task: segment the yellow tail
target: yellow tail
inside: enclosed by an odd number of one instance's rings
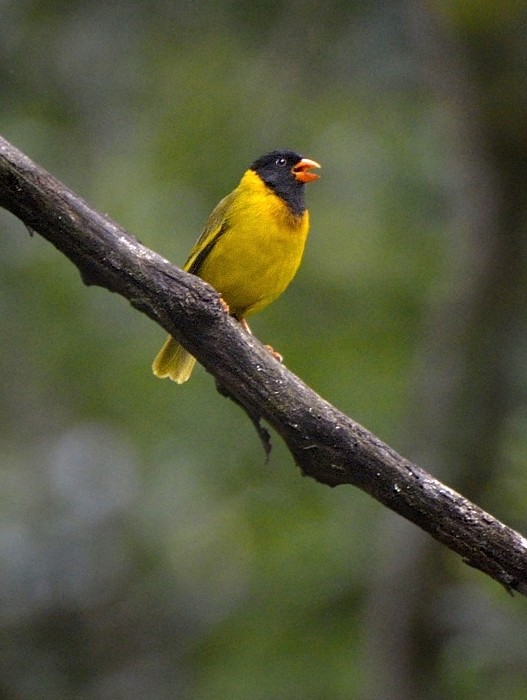
[[[179,384],[186,382],[189,378],[196,362],[195,358],[170,336],[169,336],[158,354],[154,360],[152,366],[153,373],[160,378],[164,378],[168,377]]]

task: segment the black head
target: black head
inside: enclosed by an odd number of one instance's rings
[[[259,158],[252,164],[250,169],[257,173],[265,184],[283,199],[293,213],[299,215],[305,211],[304,188],[305,183],[316,179],[320,176],[308,171],[312,168],[319,168],[319,164],[293,151],[287,150],[275,150]]]

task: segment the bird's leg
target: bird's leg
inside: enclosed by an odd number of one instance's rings
[[[251,335],[252,335],[252,332],[247,322],[244,318],[240,318],[239,320],[240,324],[245,331]]]
[[[283,356],[279,353],[270,345],[266,344],[264,346],[278,362],[283,363]],[[243,329],[252,336],[252,332],[247,322],[244,318],[239,318],[238,320]]]
[[[230,314],[230,310],[229,306],[220,293],[219,298],[219,302],[221,306],[223,311],[227,314]]]
[[[231,314],[240,324],[243,329],[252,336],[252,332],[247,322],[243,317],[239,317],[235,314]],[[220,304],[225,313],[230,314],[230,307],[220,293],[219,298]]]

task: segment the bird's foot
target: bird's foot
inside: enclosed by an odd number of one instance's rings
[[[274,358],[275,359],[281,364],[283,364],[283,356],[278,352],[270,345],[266,344],[264,347],[269,351]]]

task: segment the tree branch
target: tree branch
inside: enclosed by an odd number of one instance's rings
[[[324,400],[273,358],[257,339],[244,332],[236,322],[224,313],[214,290],[198,278],[182,271],[144,246],[114,222],[94,211],[80,198],[0,137],[0,205],[14,214],[27,226],[48,240],[77,266],[86,284],[97,284],[128,299],[133,306],[147,315],[180,341],[216,379],[220,386],[256,420],[261,416],[281,435],[302,472],[327,485],[353,484],[420,527],[437,540],[462,556],[465,562],[494,578],[510,591],[516,590],[527,596],[527,541],[520,535],[397,453],[375,436]]]

